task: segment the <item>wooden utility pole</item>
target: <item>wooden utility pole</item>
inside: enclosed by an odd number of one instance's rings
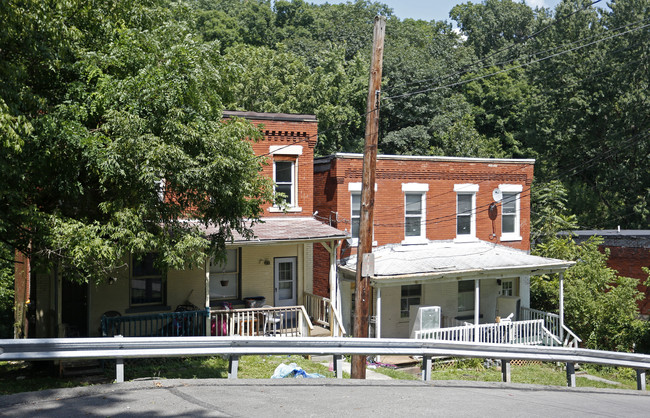
[[[373,40],[373,49],[367,105],[365,141],[363,164],[360,223],[357,257],[354,328],[354,337],[368,338],[369,322],[369,301],[371,297],[371,292],[369,284],[369,272],[374,269],[372,265],[363,265],[365,259],[371,260],[367,255],[372,253],[372,248],[375,186],[375,177],[378,141],[380,92],[382,72],[384,38],[386,22],[385,17],[376,16],[374,21]],[[366,357],[362,355],[353,355],[352,360],[351,377],[355,379],[366,379]],[[375,264],[371,261],[366,263]]]

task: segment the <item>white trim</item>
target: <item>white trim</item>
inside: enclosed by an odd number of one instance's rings
[[[276,206],[272,206],[267,209],[271,213],[298,213],[303,211],[302,207],[291,207],[283,208]]]
[[[348,183],[348,191],[351,192],[361,192],[362,190],[362,183],[360,182],[350,182],[352,183]],[[377,183],[375,183],[375,192],[376,192],[378,187]]]
[[[475,193],[479,191],[479,185],[477,184],[455,184],[454,187],[454,192],[469,193]]]
[[[298,206],[298,160],[297,157],[295,161],[287,161],[281,160],[273,162],[273,180],[275,185],[277,186],[276,177],[276,163],[283,163],[287,162],[291,163],[291,196],[288,197],[291,199],[291,205],[289,206],[283,207],[275,205],[269,208],[269,212],[273,213],[288,212],[302,212],[302,208]]]
[[[429,184],[425,183],[402,183],[402,191],[405,192],[428,192],[429,190]]]
[[[426,191],[412,191],[404,192],[404,239],[401,244],[423,244],[428,243],[426,236]],[[406,220],[408,216],[406,213],[406,199],[408,195],[412,195],[419,196],[421,204],[420,223],[420,235],[416,236],[406,236]],[[419,185],[416,183],[408,183],[411,185]],[[403,184],[403,191],[406,184]]]
[[[461,162],[482,162],[504,164],[519,164],[523,163],[530,164],[535,164],[535,159],[517,159],[495,158],[469,157],[457,157],[435,156],[417,156],[395,155],[384,155],[382,154],[377,156],[378,159],[393,160],[416,161],[438,161]],[[336,158],[361,159],[363,158],[363,154],[355,153],[336,153],[325,157],[319,157],[319,159]]]
[[[498,188],[502,191],[500,192],[520,193],[523,191],[523,186],[520,184],[500,184]]]
[[[454,191],[457,193],[456,198],[456,235],[455,242],[465,242],[476,241],[478,240],[476,230],[476,204],[478,185],[474,184],[458,184],[454,186]],[[471,195],[471,207],[469,216],[470,218],[470,230],[469,234],[458,234],[458,219],[459,215],[458,204],[458,197],[461,195]]]
[[[276,155],[302,155],[303,147],[299,145],[281,146],[274,145],[269,147],[269,154]]]

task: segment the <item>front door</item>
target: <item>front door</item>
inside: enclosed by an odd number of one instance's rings
[[[275,294],[274,301],[276,307],[281,306],[294,306],[297,304],[296,289],[297,278],[296,259],[295,257],[286,257],[284,258],[275,258],[275,264],[274,268],[275,274]]]

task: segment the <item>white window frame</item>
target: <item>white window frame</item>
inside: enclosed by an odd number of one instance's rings
[[[503,296],[515,296],[515,291],[514,280],[502,280],[501,285],[500,294]]]
[[[515,219],[514,224],[515,228],[514,232],[503,233],[503,204],[505,197],[501,202],[501,232],[500,241],[521,241],[522,239],[520,230],[521,220],[521,208],[520,197],[524,187],[520,184],[500,184],[499,188],[503,194],[508,193],[516,193],[515,204]]]
[[[457,308],[457,314],[465,316],[471,314],[473,314],[476,308],[475,303],[475,280],[462,280],[457,282],[457,297],[458,301]],[[471,307],[471,309],[467,309],[461,310],[461,294],[463,295],[463,299],[467,301],[467,307]],[[472,290],[465,290],[461,292],[461,282],[463,285],[467,285],[467,283],[471,283],[471,289]],[[466,287],[470,287],[470,286],[463,286]]]
[[[360,206],[361,204],[361,200],[362,182],[349,182],[348,185],[348,190],[350,193],[350,234],[352,234],[352,221],[354,218],[352,214],[353,205],[352,204],[352,195],[358,195],[360,199]],[[354,246],[358,246],[358,237],[351,237],[349,241],[349,245]],[[373,240],[372,245],[377,247],[377,242]],[[375,183],[375,194],[378,188],[377,183]],[[374,237],[374,227],[373,229],[373,239]],[[359,223],[360,221],[360,212],[359,214]]]
[[[403,227],[404,239],[401,244],[420,244],[427,243],[426,232],[426,194],[429,189],[429,185],[425,183],[402,183],[402,190],[404,194],[404,229]],[[406,236],[406,218],[411,217],[416,217],[413,215],[410,216],[406,214],[407,195],[419,195],[421,200],[420,229],[420,236]]]
[[[458,242],[477,241],[476,230],[476,198],[479,188],[479,184],[457,184],[453,186],[456,193],[456,237],[454,241]],[[471,195],[471,212],[469,216],[470,218],[470,233],[459,235],[458,232],[458,219],[459,215],[458,200],[458,195]]]
[[[276,163],[291,163],[291,190],[290,194],[291,204],[287,206],[275,205],[268,209],[271,212],[301,212],[302,208],[298,204],[298,175],[297,171],[298,165],[298,159],[294,160],[273,160],[273,181],[277,186],[276,177]],[[282,155],[286,154],[283,149]]]

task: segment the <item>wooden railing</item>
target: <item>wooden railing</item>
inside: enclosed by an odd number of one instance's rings
[[[303,303],[308,314],[314,323],[321,325],[330,329],[330,335],[337,336],[343,336],[346,332],[339,314],[332,306],[330,299],[307,292],[303,292]]]
[[[313,329],[313,325],[303,306],[289,306],[285,307],[273,307],[223,310],[210,310],[210,336],[271,336],[294,337],[308,337]]]
[[[471,325],[462,326],[423,331],[416,331],[415,336],[416,339],[422,339],[444,341],[475,342],[497,344],[540,345],[553,346],[561,346],[562,342],[553,335],[550,331],[545,328],[543,319],[529,321],[520,321],[482,324],[477,326]]]

